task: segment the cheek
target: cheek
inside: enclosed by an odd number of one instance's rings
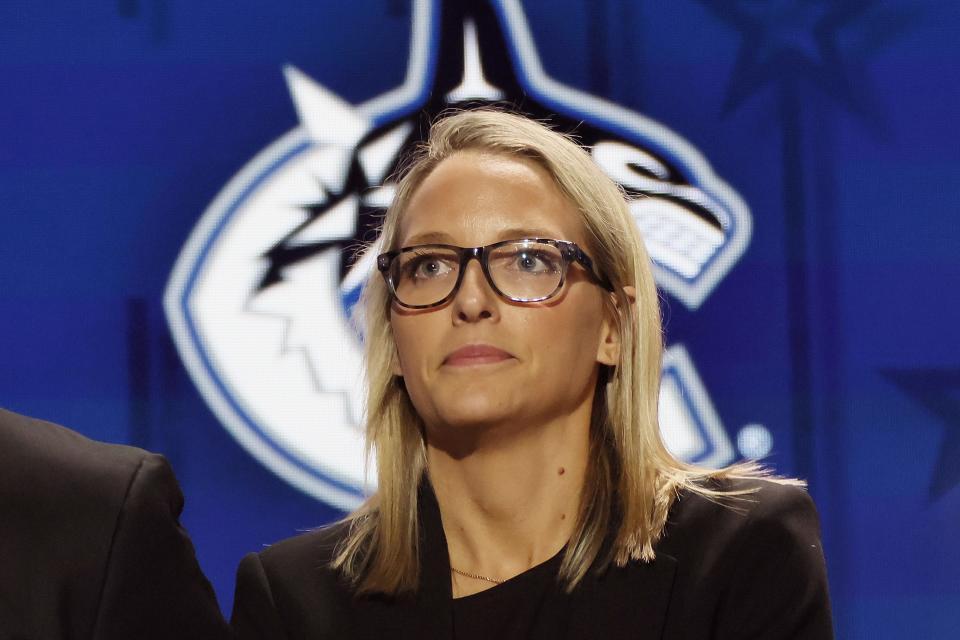
[[[409,376],[421,369],[421,365],[431,352],[432,346],[429,342],[429,338],[433,333],[426,328],[429,323],[425,317],[407,317],[400,315],[395,315],[391,320],[391,326],[398,357],[395,374]]]
[[[595,313],[588,306],[579,307],[569,305],[562,308],[551,309],[552,313],[543,315],[538,323],[531,322],[526,332],[554,371],[548,372],[557,375],[567,375],[574,370],[592,369],[595,362],[600,325],[599,320],[599,310]]]
[[[393,335],[396,352],[396,358],[394,364],[394,374],[403,375],[404,363],[410,362],[411,354],[411,337],[408,331],[409,327],[401,321],[391,320],[391,330]]]

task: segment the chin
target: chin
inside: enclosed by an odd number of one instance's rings
[[[502,402],[491,402],[471,400],[465,398],[444,413],[445,422],[450,424],[475,425],[487,424],[505,419],[509,414]]]
[[[450,403],[443,406],[437,406],[440,422],[457,429],[475,429],[502,422],[508,419],[512,414],[504,400],[503,394],[489,395],[472,393],[452,398]]]

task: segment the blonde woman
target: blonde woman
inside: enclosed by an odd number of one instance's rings
[[[814,505],[797,481],[765,479],[757,466],[743,465],[714,472],[674,460],[661,441],[657,415],[662,339],[657,293],[648,256],[620,191],[574,141],[522,116],[484,110],[459,113],[439,121],[403,175],[383,225],[377,272],[364,289],[368,391],[366,435],[377,460],[377,493],[341,523],[281,542],[242,559],[232,620],[240,638],[336,639],[351,638],[832,638],[825,568]]]

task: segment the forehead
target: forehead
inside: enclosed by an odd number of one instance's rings
[[[400,220],[399,245],[404,246],[426,242],[441,242],[466,246],[480,246],[501,240],[527,236],[549,237],[574,241],[582,245],[584,241],[583,223],[576,206],[564,196],[546,169],[533,160],[483,152],[463,151],[443,160],[424,180],[413,194]]]

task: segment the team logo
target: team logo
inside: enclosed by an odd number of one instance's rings
[[[205,211],[178,258],[164,297],[167,317],[181,357],[200,392],[226,428],[253,456],[293,485],[326,502],[349,510],[374,488],[363,461],[361,331],[350,318],[363,283],[374,266],[355,250],[370,240],[395,190],[389,178],[403,154],[420,140],[427,120],[446,108],[503,101],[578,135],[602,169],[624,188],[652,259],[660,289],[691,310],[698,308],[743,253],[751,234],[750,212],[736,192],[722,181],[696,149],[665,126],[616,104],[557,82],[545,73],[519,1],[438,4],[427,0],[413,2],[409,59],[404,84],[360,105],[349,104],[292,66],[283,70],[301,124],[260,152],[222,190]],[[660,401],[662,429],[668,446],[683,459],[709,465],[722,465],[734,459],[735,451],[684,346],[675,343],[666,352]]]

